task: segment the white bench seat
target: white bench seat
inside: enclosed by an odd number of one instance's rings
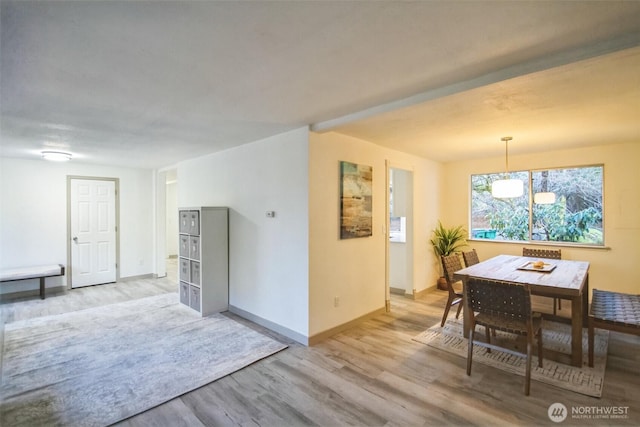
[[[5,269],[0,269],[0,282],[7,282],[34,279],[40,279],[40,294],[41,300],[45,298],[45,277],[64,276],[65,272],[65,267],[60,264],[52,264],[50,265],[45,265],[24,267]]]

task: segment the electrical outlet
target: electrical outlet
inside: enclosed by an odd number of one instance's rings
[[[340,301],[339,297],[337,296],[335,296],[334,299],[334,307],[339,307]]]
[[[267,211],[266,213],[266,217],[270,218],[274,218],[276,214],[275,211]]]

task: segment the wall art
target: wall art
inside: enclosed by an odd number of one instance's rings
[[[340,239],[346,239],[372,236],[372,166],[362,165],[349,162],[341,161],[340,166],[341,179],[340,180],[341,186],[340,191],[341,207]]]

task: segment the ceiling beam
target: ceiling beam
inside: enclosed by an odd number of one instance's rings
[[[310,125],[310,130],[316,132],[328,132],[340,126],[380,114],[423,103],[429,101],[521,76],[554,68],[584,60],[640,46],[640,32],[625,35],[625,36],[604,41],[595,44],[557,53],[482,75],[475,78],[419,93],[415,95],[328,120],[316,123]]]

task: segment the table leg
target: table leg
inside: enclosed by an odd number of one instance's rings
[[[462,279],[463,287],[463,299],[461,303],[463,306],[463,337],[468,339],[470,332],[470,326],[471,322],[467,308],[467,293],[466,278]]]
[[[589,297],[590,293],[589,288],[589,277],[587,272],[585,279],[585,282],[583,286],[582,299],[582,308],[583,326],[588,324],[589,304]]]
[[[582,340],[583,318],[583,295],[579,295],[572,298],[572,332],[571,339],[572,337],[571,354],[571,364],[578,367],[582,367]]]

